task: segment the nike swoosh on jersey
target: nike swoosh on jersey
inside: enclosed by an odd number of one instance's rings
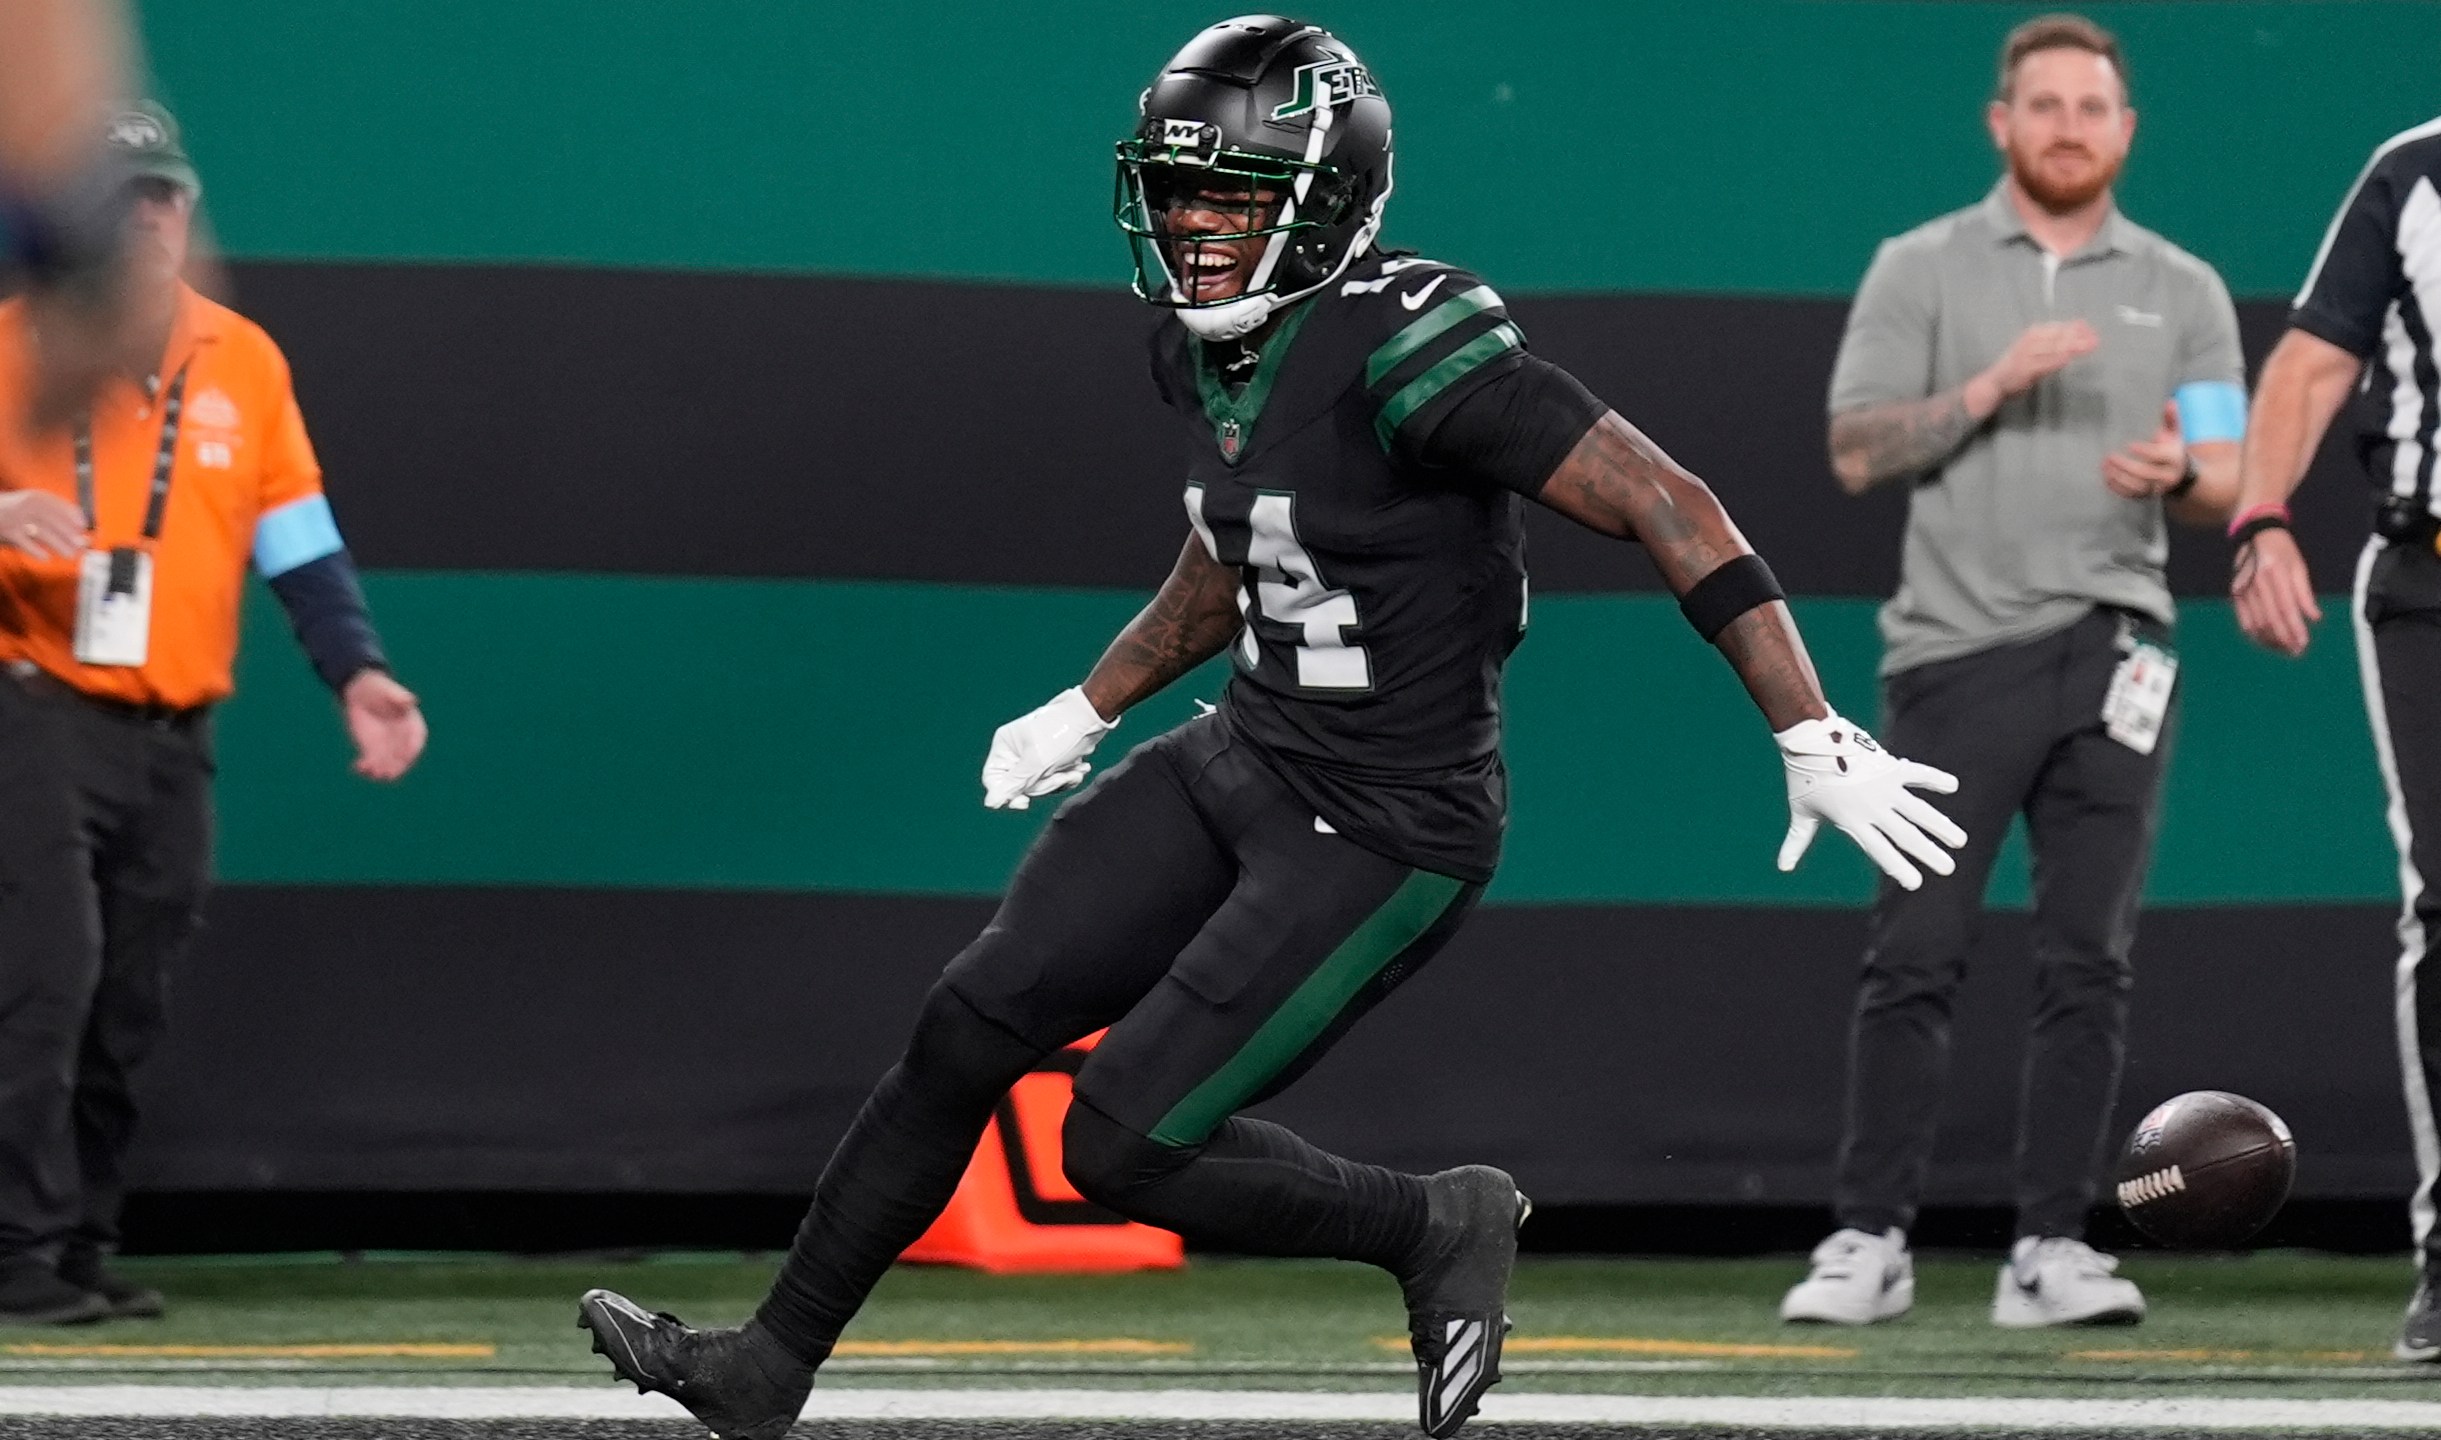
[[[1448,277],[1445,272],[1436,276],[1417,291],[1399,296],[1400,302],[1405,310],[1412,312],[1418,310],[1432,293]]]

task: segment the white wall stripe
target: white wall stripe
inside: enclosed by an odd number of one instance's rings
[[[2441,1131],[2437,1131],[2432,1096],[2423,1070],[2415,1004],[2417,966],[2426,950],[2427,938],[2416,909],[2425,885],[2412,860],[2413,831],[2397,769],[2390,726],[2382,693],[2379,661],[2366,611],[2372,569],[2385,543],[2377,537],[2369,542],[2359,560],[2352,588],[2351,616],[2367,713],[2388,798],[2387,820],[2397,851],[2402,910],[2396,927],[2402,949],[2394,973],[2394,1003],[2402,1080],[2419,1178],[2409,1205],[2413,1237],[2419,1254],[2433,1230],[2436,1217],[2435,1188],[2441,1181]]]

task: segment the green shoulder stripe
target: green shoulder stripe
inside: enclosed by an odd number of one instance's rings
[[[1464,376],[1523,345],[1523,335],[1513,323],[1504,322],[1472,340],[1401,388],[1385,402],[1376,418],[1376,434],[1386,451],[1400,426]]]
[[[1489,311],[1506,316],[1503,302],[1488,284],[1482,284],[1451,297],[1399,331],[1373,353],[1367,364],[1366,385],[1378,384],[1388,374],[1436,338],[1472,316]]]

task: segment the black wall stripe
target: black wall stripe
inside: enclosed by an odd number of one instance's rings
[[[1142,344],[1156,317],[1125,294],[1017,286],[522,267],[253,263],[233,267],[239,302],[287,347],[350,543],[369,566],[712,575],[851,577],[1150,588],[1167,572],[1182,535],[1180,431],[1153,398]],[[1618,295],[1520,298],[1510,307],[1536,350],[1566,366],[1715,486],[1793,594],[1884,595],[1894,586],[1904,497],[1896,492],[1849,500],[1826,470],[1823,397],[1845,310],[1837,301]],[[1656,590],[1659,578],[1639,553],[1535,511],[1532,562],[1540,591]],[[2336,584],[2363,541],[2369,498],[2341,440],[2333,442],[2301,497],[2299,529],[2319,575]],[[2217,537],[2184,530],[2173,546],[2173,586],[2187,595],[2225,594],[2226,555]],[[2265,352],[2284,320],[2277,305],[2242,307],[2249,354]]]
[[[989,901],[832,895],[515,889],[234,888],[213,898],[208,929],[178,978],[171,1039],[149,1082],[138,1179],[149,1190],[530,1190],[804,1194],[872,1081],[895,1059],[926,985],[991,915]],[[1345,1154],[1419,1170],[1470,1160],[1503,1164],[1551,1203],[1822,1201],[1827,1195],[1862,914],[1735,907],[1493,907],[1477,913],[1454,942],[1267,1111]],[[2290,1120],[2302,1147],[2301,1194],[2401,1195],[2412,1174],[2390,1026],[2391,915],[2368,906],[2162,911],[2144,917],[2122,1127],[2169,1093],[2212,1086],[2254,1095]],[[2006,1199],[2015,1089],[2032,986],[2023,915],[1992,916],[1969,971],[1931,1200],[1991,1204]]]

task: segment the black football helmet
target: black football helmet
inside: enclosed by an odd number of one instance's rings
[[[1319,26],[1258,14],[1221,22],[1201,32],[1165,66],[1141,96],[1138,130],[1118,145],[1116,219],[1134,249],[1136,295],[1177,311],[1189,327],[1210,340],[1246,334],[1280,308],[1328,284],[1373,242],[1392,183],[1391,110],[1369,71],[1347,46]],[[1199,301],[1180,277],[1196,269],[1208,244],[1251,236],[1265,241],[1238,293],[1218,301]],[[1190,199],[1198,210],[1241,208],[1247,228],[1219,235],[1172,228]]]

